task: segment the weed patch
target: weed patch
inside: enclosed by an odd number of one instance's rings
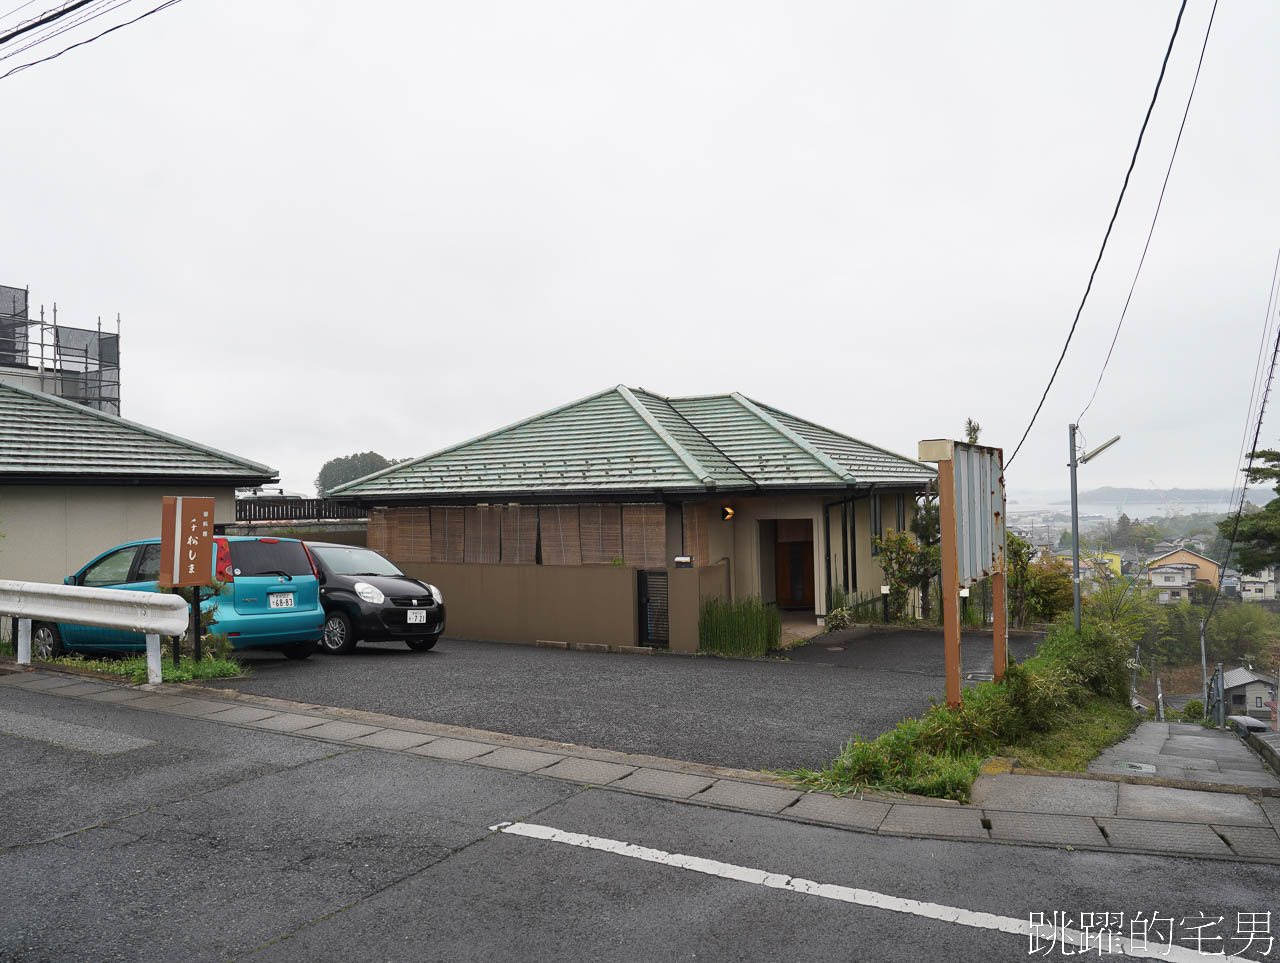
[[[1004,681],[982,683],[967,690],[958,708],[936,704],[919,718],[906,718],[894,729],[871,741],[850,740],[837,758],[820,770],[795,769],[781,773],[799,786],[842,794],[865,788],[890,790],[965,801],[983,759],[995,753],[1017,756],[1024,766],[1055,769],[1081,769],[1097,752],[1128,734],[1137,720],[1124,700],[1124,643],[1104,626],[1088,626],[1081,633],[1061,625],[1052,632],[1036,657],[1009,667]]]
[[[232,658],[218,657],[205,657],[198,661],[184,655],[177,667],[170,659],[162,659],[162,678],[164,682],[184,682],[232,677],[244,674],[245,668]],[[147,668],[145,656],[126,656],[118,658],[89,658],[76,654],[69,654],[51,660],[51,664],[60,665],[116,676],[136,684],[147,683]]]

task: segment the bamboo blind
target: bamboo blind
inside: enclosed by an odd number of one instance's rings
[[[500,560],[501,544],[501,509],[488,506],[479,506],[464,508],[464,562],[471,564],[498,564]]]
[[[539,508],[539,520],[542,563],[548,565],[582,565],[579,525],[579,505],[552,505]]]
[[[508,506],[503,509],[501,528],[501,562],[505,564],[535,564],[537,560],[538,524],[538,508],[530,506]]]
[[[666,509],[664,504],[628,504],[622,506],[622,524],[623,558],[626,564],[644,568],[665,567]]]
[[[385,509],[372,509],[369,514],[367,532],[367,546],[373,550],[389,556],[391,552],[391,541],[389,540],[388,521],[389,512]]]
[[[388,534],[389,557],[398,562],[423,561],[430,561],[430,522],[429,513],[426,509],[408,508],[389,509],[388,516],[390,530]]]
[[[430,508],[430,529],[434,536],[431,540],[430,551],[431,561],[437,563],[460,563],[465,560],[464,539],[464,511],[462,507],[445,506]]]
[[[623,558],[621,507],[614,504],[585,504],[579,506],[579,532],[581,564],[611,564],[613,560]]]
[[[708,524],[709,510],[706,502],[696,503],[685,502],[682,506],[683,514],[683,548],[684,554],[693,556],[695,566],[709,565],[709,529]]]

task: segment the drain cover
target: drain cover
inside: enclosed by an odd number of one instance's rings
[[[1122,766],[1129,771],[1145,773],[1154,773],[1156,770],[1155,766],[1147,764],[1126,761],[1122,763]]]

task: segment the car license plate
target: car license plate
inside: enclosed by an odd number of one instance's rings
[[[410,624],[425,624],[427,620],[427,612],[420,610],[409,610],[407,613],[407,622]]]
[[[269,603],[269,607],[273,609],[282,608],[295,608],[294,593],[268,593]]]

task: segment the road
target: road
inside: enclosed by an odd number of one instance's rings
[[[944,693],[943,659],[940,634],[894,630],[854,639],[851,633],[833,633],[792,652],[789,660],[733,660],[705,657],[603,655],[443,638],[431,653],[415,654],[398,644],[361,645],[348,656],[317,656],[303,663],[285,661],[273,653],[245,656],[252,675],[244,680],[216,684],[248,693],[374,712],[571,743],[745,769],[779,769],[822,766],[854,735],[874,736],[921,712]],[[991,672],[990,636],[965,639],[965,673]],[[1021,638],[1010,644],[1015,656],[1025,657],[1033,643]]]
[[[972,911],[1016,921],[1035,913],[1153,913],[1174,918],[1185,943],[1185,919],[1225,918],[1218,934],[1234,938],[1239,914],[1273,910],[1280,866],[871,836],[415,756],[344,747],[293,736],[0,687],[0,803],[7,814],[0,832],[0,877],[8,883],[0,923],[0,959],[15,961],[94,960],[573,960],[1026,960],[1029,938],[986,928]],[[581,846],[489,829],[515,820],[582,835]],[[666,853],[693,856],[730,866],[682,868]],[[789,877],[862,890],[850,904],[847,889],[818,891]],[[938,904],[903,913],[904,898]],[[642,854],[608,841],[648,847]],[[1245,958],[1270,959],[1255,947]]]

